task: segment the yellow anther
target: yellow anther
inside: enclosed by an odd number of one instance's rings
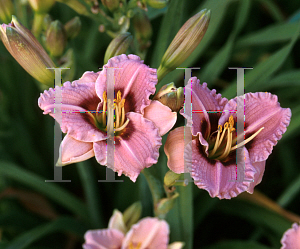
[[[123,108],[125,104],[125,99],[122,99],[120,105],[121,108]]]
[[[117,103],[121,102],[121,92],[120,89],[117,93],[117,97],[116,101]]]
[[[230,126],[233,126],[234,124],[234,120],[232,114],[229,118],[229,122]]]
[[[228,129],[229,123],[227,122],[224,124],[224,128],[225,130]]]
[[[105,90],[103,93],[103,101],[106,102],[107,102],[107,95]]]
[[[220,125],[218,125],[218,132],[221,133],[222,131],[222,126]]]

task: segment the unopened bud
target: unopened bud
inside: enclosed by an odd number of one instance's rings
[[[159,9],[166,7],[166,6],[168,2],[168,0],[146,0],[147,5],[149,5],[151,7]]]
[[[171,171],[168,171],[165,175],[164,180],[164,184],[166,187],[170,187],[175,185],[177,179],[178,180],[180,178],[181,174],[177,174],[170,170]]]
[[[55,67],[55,65],[41,45],[29,30],[19,23],[15,16],[12,17],[12,21],[9,25],[3,24],[0,27],[0,32],[2,41],[6,48],[10,53],[25,70],[33,77],[40,82],[44,84],[49,86],[53,86],[54,80],[54,74],[53,70],[48,70],[45,68],[51,68]]]
[[[101,0],[102,4],[112,12],[117,9],[119,8],[120,0]]]
[[[163,57],[160,65],[157,72],[158,76],[158,80],[161,80],[165,75],[173,70],[184,62],[191,54],[198,45],[202,39],[208,27],[209,22],[210,18],[210,10],[204,10],[201,11],[192,17],[182,26],[169,46]]]
[[[129,230],[132,225],[136,223],[140,219],[142,211],[142,206],[140,202],[136,202],[129,206],[123,213],[123,219],[128,230]]]
[[[132,41],[132,37],[130,33],[128,32],[127,32],[123,34],[120,34],[112,40],[107,48],[104,59],[104,64],[106,64],[110,58],[111,58],[118,55],[125,54],[130,45]]]
[[[3,23],[8,23],[11,19],[11,17],[14,13],[14,8],[13,4],[11,0],[0,0],[0,21],[5,22]]]
[[[76,37],[79,34],[81,26],[81,22],[79,17],[77,16],[76,16],[65,24],[64,26],[66,33],[68,39],[72,39]]]
[[[28,0],[33,10],[38,13],[47,13],[51,8],[54,5],[55,1],[56,0]]]
[[[147,44],[150,44],[147,42],[151,39],[152,35],[152,27],[150,21],[144,11],[137,11],[137,12],[133,18],[133,24],[135,31],[136,37],[139,43],[141,44],[142,48]]]
[[[120,211],[114,209],[113,214],[109,221],[108,228],[111,229],[116,229],[124,233],[124,235],[127,231],[126,227],[124,222],[123,215]]]
[[[61,56],[63,54],[66,44],[67,39],[66,37],[66,33],[62,24],[57,20],[51,23],[46,33],[46,46],[48,50],[51,54],[52,56],[57,57]]]
[[[164,219],[167,213],[174,207],[175,201],[176,199],[179,195],[176,191],[172,196],[168,198],[164,198],[160,199],[160,200],[156,208],[155,209],[155,213],[159,218]]]
[[[183,105],[184,101],[184,90],[182,87],[176,88],[173,82],[163,86],[154,97],[153,100],[157,100],[161,102],[163,104],[169,107],[172,111],[176,112],[180,110],[180,109]]]

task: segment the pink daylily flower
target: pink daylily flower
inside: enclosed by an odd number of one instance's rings
[[[273,148],[286,130],[291,118],[291,110],[288,108],[281,108],[278,102],[277,96],[269,93],[259,92],[245,94],[245,121],[244,125],[245,139],[242,144],[237,144],[237,135],[234,128],[237,121],[237,115],[231,110],[237,110],[237,99],[242,97],[237,97],[228,101],[226,98],[222,98],[220,94],[216,94],[216,90],[209,90],[206,83],[200,86],[200,82],[195,76],[189,80],[187,88],[191,88],[192,100],[192,120],[185,115],[183,109],[179,112],[192,123],[192,132],[193,140],[184,148],[184,127],[180,127],[175,129],[169,133],[164,149],[168,159],[168,167],[176,173],[184,173],[184,155],[185,155],[187,168],[196,185],[201,189],[207,190],[212,198],[214,197],[230,199],[245,191],[253,193],[255,186],[261,182],[265,167],[266,160],[271,153]],[[237,148],[243,148],[237,152],[242,153],[239,157],[244,158],[245,171],[244,182],[239,182],[235,181],[237,177],[236,169],[237,165],[236,158]]]
[[[295,222],[292,226],[292,228],[288,229],[284,234],[281,240],[282,247],[280,248],[283,249],[300,249],[300,226],[296,223]]]
[[[114,170],[119,176],[123,173],[135,182],[141,170],[156,163],[159,155],[159,148],[161,144],[161,136],[170,130],[176,122],[176,113],[166,106],[157,101],[150,101],[149,96],[155,93],[155,86],[157,82],[156,70],[148,67],[135,55],[120,55],[110,59],[101,72],[85,72],[79,80],[64,83],[61,88],[62,98],[61,106],[62,114],[61,120],[57,120],[60,124],[62,132],[67,133],[60,146],[61,156],[57,164],[61,166],[89,159],[94,156],[100,164],[107,165],[107,146],[108,132],[107,116],[114,115],[114,137],[115,141],[114,164]],[[41,95],[38,101],[39,107],[44,110],[44,114],[49,114],[55,118],[54,110],[55,104],[55,89],[50,88]],[[106,80],[108,68],[119,68],[114,73],[114,88],[115,94],[113,114],[108,114],[107,85]]]
[[[83,245],[83,249],[153,249],[181,249],[185,245],[181,242],[175,242],[169,245],[168,246],[169,238],[169,225],[163,220],[159,220],[158,218],[154,218],[148,217],[141,219],[138,223],[133,225],[127,233],[124,229],[125,225],[123,220],[122,215],[119,211],[115,211],[109,222],[109,226],[108,229],[90,230],[85,233],[85,242]]]

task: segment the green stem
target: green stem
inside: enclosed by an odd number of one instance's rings
[[[39,39],[39,36],[42,30],[43,25],[43,21],[46,14],[44,13],[39,13],[35,12],[34,17],[32,29],[32,32],[37,39]]]
[[[77,163],[77,169],[79,173],[84,190],[86,200],[90,219],[91,223],[92,224],[94,228],[102,228],[104,227],[104,223],[103,218],[100,211],[101,211],[100,198],[99,192],[97,186],[97,180],[94,175],[93,170],[89,162],[85,161],[86,162],[81,162]]]

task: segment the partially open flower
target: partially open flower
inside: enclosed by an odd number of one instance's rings
[[[184,156],[186,161],[186,168],[190,173],[195,183],[199,188],[207,190],[212,198],[214,197],[230,199],[245,191],[253,193],[254,187],[261,182],[265,167],[266,160],[271,153],[273,148],[286,130],[291,118],[291,110],[288,108],[281,108],[275,95],[262,92],[245,94],[245,105],[243,97],[237,97],[229,101],[223,97],[214,90],[208,90],[206,83],[200,85],[196,77],[192,77],[186,89],[191,89],[192,97],[192,119],[182,110],[179,112],[192,123],[192,141],[184,148],[184,127],[180,127],[170,132],[165,145],[165,151],[168,157],[168,165],[170,169],[176,173],[182,173],[185,171],[184,164]],[[241,134],[237,134],[235,126],[237,119],[237,102],[244,104],[243,108],[245,117],[244,130]],[[237,164],[244,165],[244,181],[237,181]],[[246,138],[239,143],[240,137],[244,138],[244,133]]]
[[[169,228],[168,224],[164,220],[160,220],[156,218],[147,217],[141,220],[136,224],[132,226],[130,230],[126,234],[123,228],[124,224],[122,221],[122,214],[118,211],[113,214],[110,220],[108,229],[90,230],[85,233],[85,242],[83,245],[83,249],[113,249],[140,249],[144,248],[151,249],[181,249],[185,245],[181,242],[175,242],[168,246],[169,238]]]
[[[41,45],[28,29],[26,28],[18,22],[15,16],[12,17],[12,21],[9,25],[3,24],[0,27],[0,32],[2,41],[6,48],[10,53],[25,70],[33,77],[40,82],[44,84],[49,86],[53,86],[54,79],[54,75],[53,70],[48,70],[45,68],[51,68],[55,67],[55,65]]]
[[[292,226],[292,228],[288,229],[284,234],[281,240],[282,247],[280,248],[283,249],[300,249],[300,229],[299,224],[295,223]]]
[[[110,131],[114,131],[114,171],[129,176],[131,180],[135,181],[141,170],[156,163],[159,155],[159,148],[161,144],[161,136],[170,130],[176,121],[177,116],[171,109],[157,101],[149,101],[149,96],[155,92],[155,85],[157,81],[156,70],[150,68],[143,63],[138,56],[132,55],[127,56],[123,54],[110,59],[102,71],[97,73],[87,72],[77,81],[67,82],[61,87],[62,97],[61,107],[62,113],[60,122],[61,130],[67,134],[61,144],[61,157],[57,165],[64,165],[85,160],[94,156],[101,165],[107,165],[107,140],[110,136]],[[49,114],[54,118],[55,98],[55,88],[43,93],[39,99],[39,107],[44,110],[44,114]],[[109,68],[114,68],[114,100],[112,104],[107,95],[107,77]]]

